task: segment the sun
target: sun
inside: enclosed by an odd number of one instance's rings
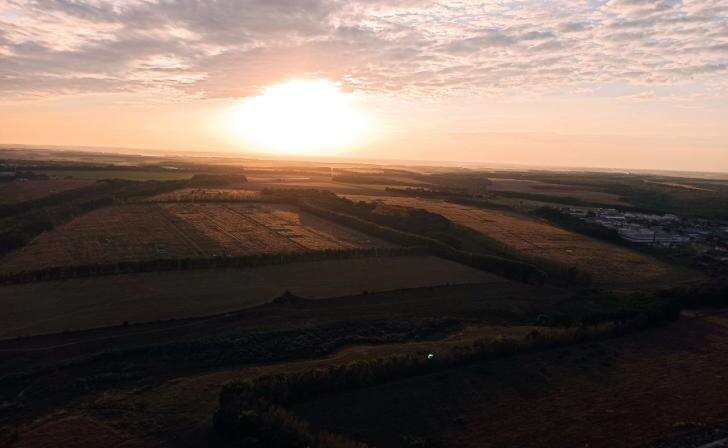
[[[369,120],[364,112],[357,107],[355,95],[341,91],[339,85],[327,80],[293,80],[284,83],[271,86],[263,90],[261,95],[245,99],[231,109],[226,118],[228,130],[237,138],[264,151],[285,154],[319,155],[335,153],[345,148],[355,145],[366,133]]]

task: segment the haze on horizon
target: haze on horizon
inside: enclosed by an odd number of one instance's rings
[[[0,0],[0,143],[150,148],[258,154],[336,155],[341,157],[705,171],[728,171],[728,0],[483,1],[275,0],[164,1],[160,0]]]

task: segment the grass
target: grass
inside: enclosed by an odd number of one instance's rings
[[[117,325],[127,322],[139,322],[189,317],[227,312],[268,302],[287,290],[305,298],[322,298],[358,294],[366,290],[370,292],[450,284],[503,282],[499,277],[445,260],[433,257],[417,256],[338,260],[298,263],[241,270],[209,270],[132,274],[15,285],[0,287],[0,306],[4,310],[0,319],[0,337],[40,334]]]

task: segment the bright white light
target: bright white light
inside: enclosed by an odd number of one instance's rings
[[[364,113],[356,109],[354,95],[342,92],[336,84],[326,80],[295,80],[266,88],[260,96],[249,98],[234,107],[227,116],[228,128],[236,136],[262,149],[283,154],[329,154],[343,148],[351,146],[363,137],[368,127],[368,121]]]

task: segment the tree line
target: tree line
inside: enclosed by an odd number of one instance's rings
[[[363,360],[311,370],[235,380],[224,385],[220,393],[219,406],[213,417],[215,429],[223,436],[242,446],[278,447],[287,446],[328,446],[316,444],[316,437],[310,432],[308,424],[290,413],[281,411],[294,404],[332,395],[443,370],[471,363],[609,337],[619,335],[665,321],[674,317],[655,312],[618,323],[603,324],[598,326],[548,332],[533,331],[521,341],[498,338],[491,340],[479,340],[468,346],[456,347],[442,353],[427,353],[395,355],[369,360]],[[272,419],[276,422],[275,431],[266,430],[272,425],[264,423]],[[281,444],[281,436],[291,445]],[[298,445],[299,441],[304,441],[310,445]],[[245,445],[254,441],[258,445]]]
[[[224,385],[220,393],[219,406],[213,418],[216,431],[232,440],[239,442],[249,437],[262,438],[260,446],[283,446],[268,443],[265,438],[271,435],[260,431],[253,422],[264,421],[279,409],[327,395],[340,393],[443,370],[475,362],[618,336],[648,328],[662,325],[678,319],[682,310],[706,307],[725,307],[728,303],[728,283],[722,282],[679,287],[653,293],[651,306],[640,310],[636,309],[616,320],[570,329],[531,332],[522,341],[499,338],[477,340],[469,346],[455,347],[443,353],[427,353],[395,355],[369,360],[364,360],[305,371],[292,372],[235,380]],[[279,420],[291,432],[296,433],[308,425],[292,417]]]
[[[292,413],[278,406],[270,405],[256,409],[248,409],[237,414],[233,422],[221,423],[218,419],[214,420],[216,426],[227,438],[235,441],[235,446],[243,448],[369,448],[366,444],[346,439],[342,436],[333,434],[326,431],[314,431],[309,424]]]
[[[39,199],[11,204],[0,205],[0,255],[25,245],[42,232],[47,231],[75,217],[96,209],[142,197],[151,196],[186,187],[201,186],[217,186],[246,181],[244,175],[225,175],[197,174],[188,179],[164,181],[153,180],[145,181],[137,181],[114,179],[99,181],[86,187],[62,192]]]
[[[428,247],[438,256],[445,258],[518,281],[540,285],[547,281],[561,285],[589,285],[592,281],[590,276],[576,267],[542,259],[528,258],[476,232],[457,225],[441,215],[420,209],[396,206],[388,206],[371,202],[355,202],[338,196],[328,191],[314,190],[275,190],[262,190],[260,200],[293,204],[310,213],[401,245]]]
[[[255,254],[236,256],[206,257],[194,258],[167,258],[99,264],[64,266],[0,275],[0,284],[13,284],[67,279],[96,276],[165,271],[179,271],[199,269],[239,269],[282,264],[340,259],[425,255],[432,252],[425,248],[411,247],[407,248],[362,248],[314,250],[302,252],[288,252]]]

